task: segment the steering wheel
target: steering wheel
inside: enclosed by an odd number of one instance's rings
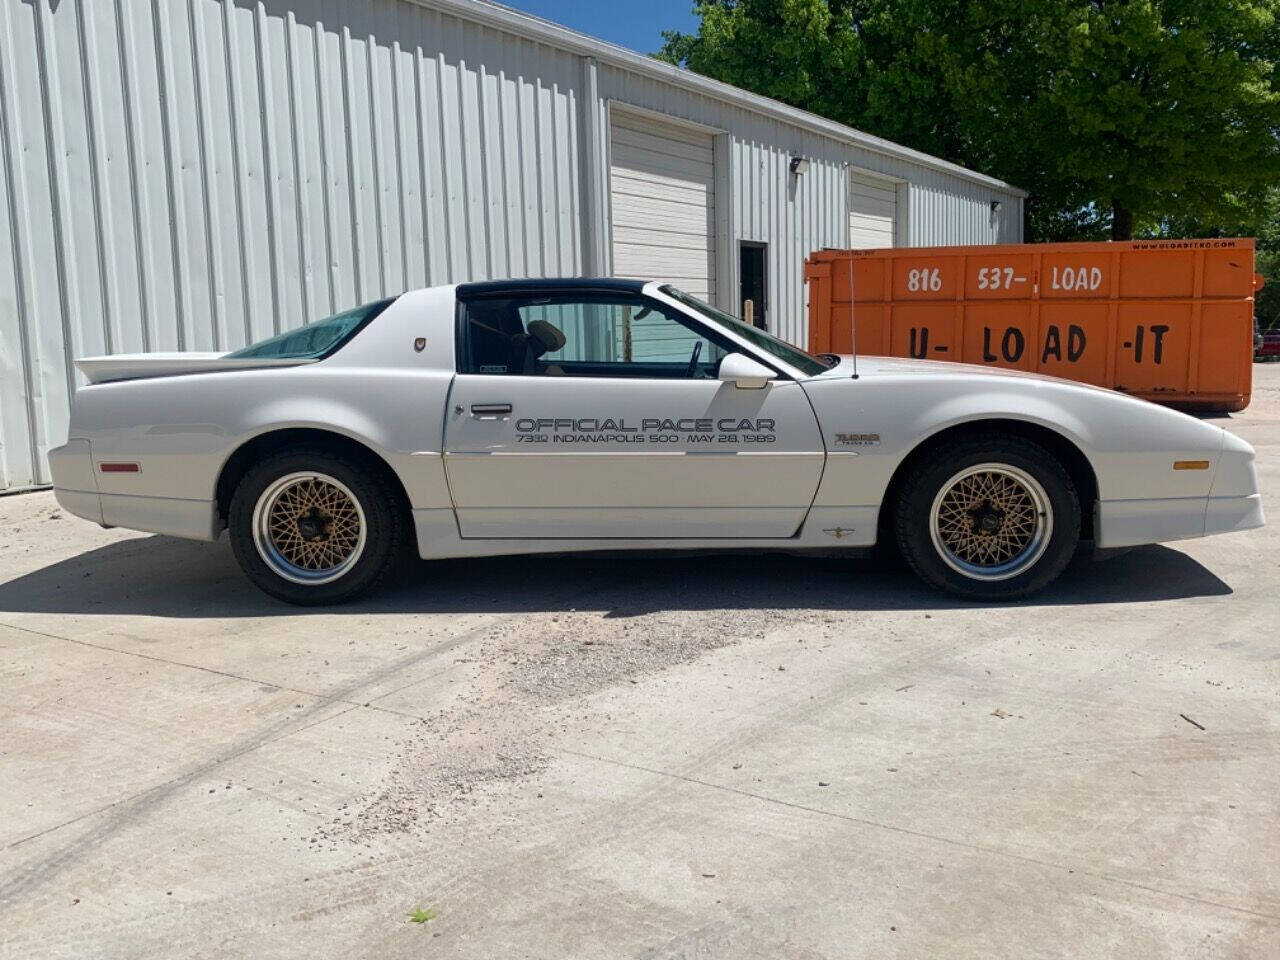
[[[695,378],[697,371],[698,362],[703,346],[703,341],[698,340],[695,344],[686,372],[686,378]]]

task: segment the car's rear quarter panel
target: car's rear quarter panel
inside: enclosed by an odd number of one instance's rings
[[[241,445],[261,435],[290,428],[310,428],[340,434],[361,443],[386,460],[401,479],[414,509],[450,507],[441,458],[444,407],[453,373],[453,296],[451,288],[406,294],[334,356],[318,363],[288,368],[243,370],[105,383],[82,388],[76,395],[69,435],[90,444],[95,483],[103,499],[103,522],[149,529],[136,515],[141,506],[119,498],[149,498],[151,511],[166,509],[163,501],[192,501],[212,505],[221,468]],[[103,473],[100,468],[105,461],[138,463],[138,473]],[[183,535],[200,535],[170,524],[159,529]]]

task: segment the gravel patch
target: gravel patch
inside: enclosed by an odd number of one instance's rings
[[[813,618],[809,611],[767,609],[691,611],[678,609],[627,614],[616,610],[534,614],[501,622],[481,635],[458,662],[469,664],[468,687],[458,706],[429,715],[400,746],[383,786],[349,805],[344,805],[333,820],[316,831],[310,842],[319,847],[346,843],[367,844],[379,836],[428,830],[499,794],[493,787],[534,777],[551,764],[553,731],[563,728],[577,701],[620,683],[630,683],[744,639],[763,638],[769,631]]]

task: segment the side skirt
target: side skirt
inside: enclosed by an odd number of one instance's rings
[[[419,555],[425,559],[530,554],[625,551],[746,551],[765,550],[808,552],[838,552],[874,546],[879,506],[813,508],[797,535],[786,538],[601,538],[581,539],[545,537],[533,539],[501,538],[460,538],[453,510],[448,508],[414,509],[413,516]]]

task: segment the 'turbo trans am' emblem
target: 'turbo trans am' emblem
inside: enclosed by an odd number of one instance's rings
[[[841,446],[860,446],[879,445],[881,441],[881,436],[877,433],[835,433],[835,444]]]

